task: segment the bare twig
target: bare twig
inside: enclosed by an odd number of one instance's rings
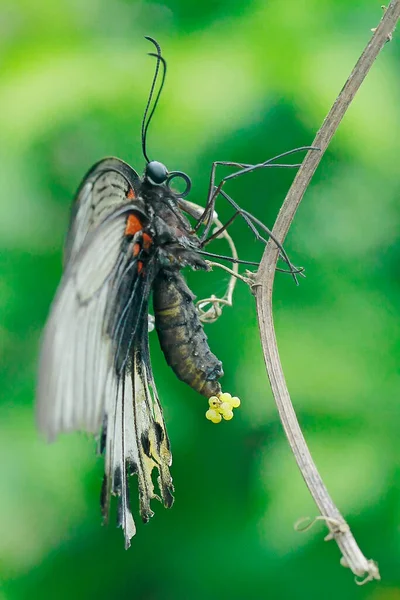
[[[342,553],[341,564],[349,567],[356,576],[365,577],[361,583],[380,578],[379,571],[375,562],[364,557],[344,519],[330,497],[313,461],[298,423],[285,380],[278,352],[272,313],[272,295],[275,272],[279,251],[275,243],[270,239],[265,250],[253,287],[256,298],[259,326],[265,361],[271,386],[283,426],[296,460],[307,485],[330,532],[329,539],[335,539]],[[277,217],[272,233],[282,245],[300,202],[323,155],[356,93],[380,51],[390,38],[400,16],[400,0],[393,0],[388,7],[381,21],[322,125],[312,145],[320,148],[320,152],[309,152],[297,174]]]

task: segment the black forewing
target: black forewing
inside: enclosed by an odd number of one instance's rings
[[[139,200],[132,200],[131,189],[136,193],[140,184],[134,171],[117,159],[106,159],[94,167],[84,180],[75,203],[65,251],[65,271],[47,323],[42,344],[39,379],[37,412],[39,427],[52,440],[60,431],[81,430],[98,433],[103,423],[105,450],[105,482],[103,488],[103,507],[106,514],[111,492],[121,497],[120,521],[124,529],[127,547],[135,529],[128,501],[127,469],[138,474],[142,518],[151,516],[150,501],[155,495],[151,479],[152,468],[157,465],[160,475],[160,488],[165,504],[170,506],[172,483],[168,468],[171,462],[168,440],[148,357],[147,322],[148,301],[152,282],[157,268],[156,257],[151,257],[138,268],[138,258],[134,257],[133,246],[138,240],[125,237],[127,217],[132,212],[144,213]]]

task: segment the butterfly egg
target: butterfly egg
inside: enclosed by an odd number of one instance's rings
[[[213,396],[209,398],[209,405],[211,409],[213,409],[217,410],[219,407],[221,403],[218,397],[214,396]]]
[[[228,393],[221,393],[216,396],[211,396],[209,399],[209,403],[210,409],[206,413],[206,418],[211,421],[215,423],[221,422],[222,418],[227,421],[231,420],[234,416],[233,409],[240,406],[240,401],[238,397],[233,397]]]
[[[241,402],[239,398],[237,397],[232,397],[231,400],[231,404],[233,408],[238,408],[240,406]]]
[[[232,419],[234,415],[232,410],[225,410],[222,414],[223,419],[228,421]]]
[[[220,423],[222,419],[222,416],[217,411],[213,409],[209,409],[206,413],[205,415],[207,419],[214,423]]]

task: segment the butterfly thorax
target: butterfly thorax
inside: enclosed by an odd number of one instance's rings
[[[154,185],[144,179],[139,186],[138,201],[144,208],[143,235],[148,235],[152,241],[152,250],[157,253],[157,257],[160,267],[169,268],[174,267],[179,269],[189,265],[194,269],[203,269],[208,270],[208,264],[197,254],[200,247],[200,240],[193,232],[192,226],[188,219],[184,216],[178,207],[178,196],[165,185]]]

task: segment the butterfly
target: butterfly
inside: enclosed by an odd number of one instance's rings
[[[165,80],[166,66],[159,44],[152,38],[147,38],[155,45],[157,65],[142,124],[142,148],[146,163],[143,176],[119,158],[105,158],[92,167],[81,182],[74,204],[65,246],[63,275],[42,338],[37,397],[37,418],[39,429],[52,441],[59,433],[80,430],[99,435],[99,452],[104,453],[105,469],[101,494],[101,506],[104,519],[108,518],[111,495],[118,498],[117,520],[124,532],[126,549],[136,531],[129,500],[128,476],[135,474],[138,480],[140,517],[146,523],[153,514],[150,504],[155,497],[167,507],[172,506],[174,489],[170,472],[172,456],[161,405],[151,367],[148,336],[149,303],[152,295],[155,327],[166,360],[178,377],[210,401],[206,417],[215,423],[231,419],[240,402],[238,398],[222,392],[219,380],[223,374],[222,364],[210,349],[194,299],[181,272],[186,266],[196,270],[211,270],[206,258],[215,256],[204,250],[205,243],[226,231],[227,225],[210,235],[216,198],[220,193],[233,202],[222,190],[212,184],[210,200],[204,210],[184,199],[191,189],[190,177],[179,171],[170,171],[160,162],[149,160],[146,148],[146,134]],[[150,110],[160,65],[163,69],[162,81],[153,106]],[[241,215],[254,230],[257,220],[243,210]],[[172,189],[172,181],[182,180],[186,188],[178,193]],[[245,172],[258,166],[225,163],[238,167]],[[292,275],[298,273],[280,247]],[[154,468],[158,473],[156,493],[152,476]],[[198,236],[199,226],[204,224],[204,231]],[[197,219],[194,228],[188,217]]]

